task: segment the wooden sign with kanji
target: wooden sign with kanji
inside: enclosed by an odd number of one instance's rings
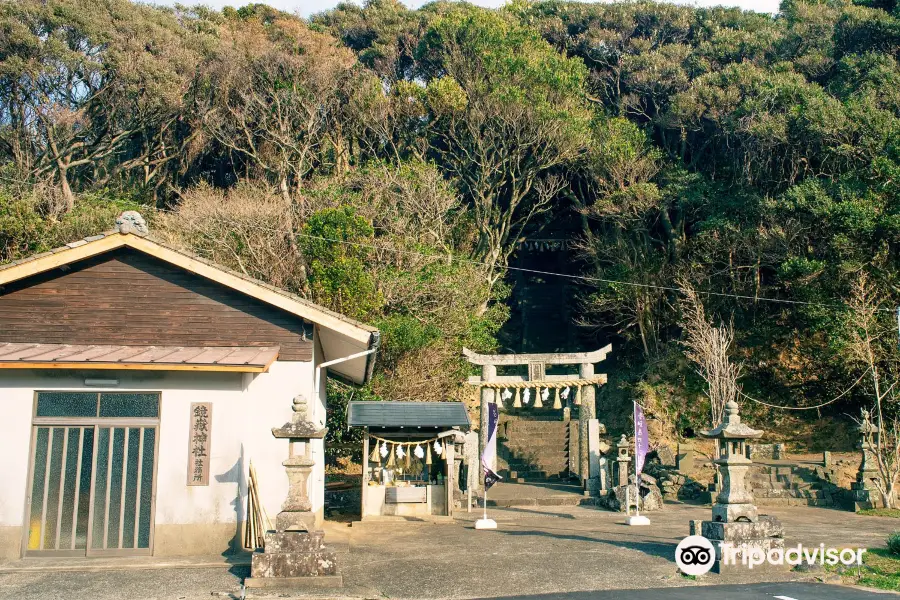
[[[190,403],[190,424],[189,457],[187,479],[187,486],[209,486],[209,470],[212,412],[212,403]]]

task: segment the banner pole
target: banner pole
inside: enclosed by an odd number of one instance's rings
[[[488,490],[486,486],[483,501],[483,517],[486,521],[487,519],[487,514],[486,510],[487,500],[487,496]]]
[[[636,497],[635,501],[636,509],[636,516],[640,516],[639,506],[640,500],[639,485],[638,462],[637,460],[639,451],[638,446],[637,424],[637,420],[635,417],[635,448],[634,461],[635,477]],[[633,413],[636,418],[637,410],[637,405],[636,401],[633,401],[634,407]]]

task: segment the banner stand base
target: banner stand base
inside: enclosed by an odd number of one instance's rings
[[[627,525],[632,526],[643,526],[651,524],[649,518],[645,516],[641,515],[639,516],[629,516],[626,521]]]
[[[475,525],[475,529],[479,530],[488,529],[497,529],[497,523],[492,519],[488,519],[484,518],[476,521]]]

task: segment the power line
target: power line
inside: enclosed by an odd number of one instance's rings
[[[545,276],[551,276],[592,283],[602,283],[674,292],[685,294],[688,290],[679,287],[623,281],[594,277],[553,272],[506,265],[492,265],[488,263],[451,255],[442,257],[409,250],[400,249],[387,246],[324,237],[299,232],[241,223],[216,216],[220,222],[272,232],[329,242],[432,259],[441,259],[478,266]],[[723,292],[693,290],[699,294],[710,296],[747,300],[835,309],[846,309],[844,304],[830,304],[796,300],[761,297]],[[895,312],[890,308],[876,308],[877,311]],[[163,209],[155,209],[161,212],[177,214],[177,212]]]
[[[738,393],[745,398],[759,404],[769,407],[784,410],[809,410],[818,409],[833,403],[842,398],[858,385],[869,372],[868,368],[862,374],[852,385],[836,397],[826,402],[813,406],[797,407],[783,406],[771,404],[754,398],[739,390]]]
[[[324,237],[299,232],[237,222],[217,215],[217,221],[243,227],[248,227],[264,231],[281,233],[316,240],[396,253],[424,258],[449,260],[453,262],[469,264],[489,269],[493,268],[545,276],[557,277],[590,283],[601,283],[680,293],[684,294],[689,291],[681,287],[641,283],[531,269],[506,265],[496,265],[452,255],[440,257],[415,251],[399,249],[393,247]],[[774,303],[834,309],[845,309],[846,305],[754,296],[724,292],[693,290],[700,295]],[[176,211],[144,205],[153,211],[177,215]],[[880,312],[896,312],[891,308],[875,308]],[[123,205],[121,200],[109,200],[113,203]]]

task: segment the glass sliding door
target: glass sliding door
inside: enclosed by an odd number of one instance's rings
[[[153,510],[158,439],[159,394],[134,393],[38,392],[34,423],[26,555],[78,556],[120,554],[150,554],[152,549]]]

